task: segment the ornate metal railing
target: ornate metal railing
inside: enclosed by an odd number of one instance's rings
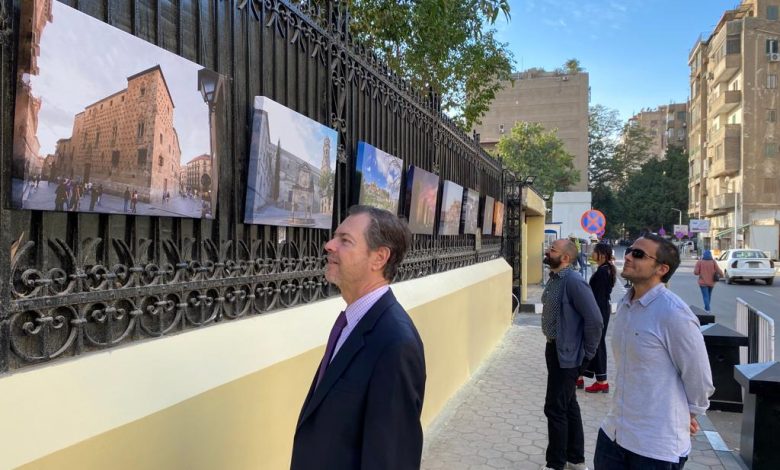
[[[242,224],[249,138],[248,113],[253,96],[265,95],[339,131],[339,141],[334,219],[340,220],[355,196],[350,176],[358,140],[363,140],[403,159],[405,165],[416,165],[436,173],[441,177],[503,200],[501,166],[439,111],[435,95],[418,93],[350,37],[347,12],[342,2],[263,0],[201,0],[196,2],[108,0],[62,2],[231,78],[224,107],[227,140],[219,142],[220,163],[219,192],[214,221],[144,216],[10,210],[10,171],[19,10],[22,0],[0,0],[0,97],[1,107],[0,176],[0,373],[43,362],[256,315],[321,299],[337,293],[323,277],[323,248],[330,231]],[[413,248],[400,268],[397,280],[406,280],[501,257],[500,237],[448,236],[415,236]]]

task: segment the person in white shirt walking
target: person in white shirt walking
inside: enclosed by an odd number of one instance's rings
[[[634,284],[620,303],[613,324],[612,347],[616,368],[615,391],[611,408],[599,431],[594,459],[595,470],[642,469],[682,470],[691,449],[691,436],[700,430],[696,416],[704,413],[709,405],[709,397],[714,391],[708,358],[698,320],[685,303],[665,286],[680,264],[679,250],[670,242],[651,233],[637,240],[626,252],[622,276]]]

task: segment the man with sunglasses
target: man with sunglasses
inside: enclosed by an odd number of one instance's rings
[[[596,470],[641,469],[682,470],[691,449],[690,436],[700,429],[695,416],[704,413],[709,405],[709,397],[714,391],[708,358],[698,320],[685,303],[665,286],[680,263],[679,251],[671,242],[655,235],[649,234],[638,239],[626,251],[622,276],[632,282],[633,286],[620,302],[612,329],[612,346],[616,367],[615,390],[611,408],[599,431],[594,460]]]
[[[603,322],[601,314],[591,289],[583,277],[573,272],[572,265],[578,258],[578,250],[573,241],[565,239],[555,240],[546,252],[543,262],[550,267],[551,274],[543,293],[542,330],[547,339],[545,356],[548,372],[544,411],[548,421],[548,446],[546,452],[546,465],[542,470],[587,470],[584,454],[584,436],[580,410],[576,396],[576,382],[583,364],[587,364],[595,354],[600,341]]]

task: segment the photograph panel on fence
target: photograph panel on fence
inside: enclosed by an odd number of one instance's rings
[[[439,183],[439,177],[416,166],[410,166],[407,179],[406,213],[408,220],[411,233],[433,235],[438,197]]]
[[[486,195],[482,198],[480,206],[480,219],[482,222],[482,235],[491,235],[493,232],[494,199],[494,198]]]
[[[478,191],[467,187],[463,192],[462,205],[462,211],[460,220],[461,232],[463,234],[476,234],[478,230],[479,199],[480,195]]]
[[[22,12],[12,163],[12,207],[18,209],[90,212],[201,218],[212,218],[217,196],[218,162],[215,150],[222,128],[215,111],[224,99],[225,77],[56,1],[31,0],[23,3]]]
[[[402,169],[403,169],[403,161],[361,140],[358,144],[356,164],[356,171],[359,189],[359,204],[367,205],[384,209],[397,215],[400,198]]]
[[[504,204],[499,201],[495,201],[494,207],[493,222],[493,236],[502,236],[503,232],[504,218]]]
[[[266,97],[255,97],[254,101],[245,212],[245,223],[330,229],[332,225],[338,135],[336,131],[286,107]]]
[[[442,194],[442,201],[439,226],[439,235],[458,235],[460,226],[462,201],[463,197],[463,187],[451,181],[445,180],[443,185]]]

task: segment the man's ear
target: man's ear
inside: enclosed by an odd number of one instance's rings
[[[656,272],[660,272],[660,276],[662,279],[664,275],[670,271],[670,267],[668,265],[659,263],[657,265],[660,269],[660,270]]]
[[[389,248],[385,246],[381,246],[372,252],[372,256],[371,269],[378,271],[382,271],[389,260],[391,252]]]

